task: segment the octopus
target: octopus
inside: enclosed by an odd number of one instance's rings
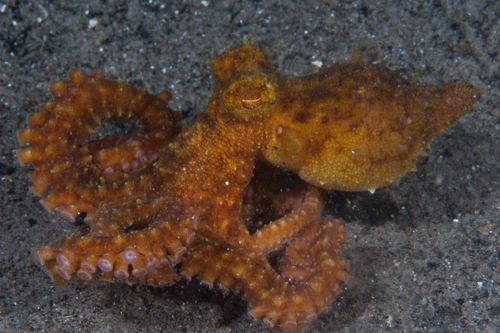
[[[17,153],[21,164],[32,164],[32,192],[42,197],[41,203],[49,211],[55,211],[68,221],[84,220],[88,227],[52,246],[32,250],[34,258],[58,283],[125,280],[129,283],[164,287],[183,279],[197,279],[204,284],[238,292],[247,302],[250,315],[281,332],[303,331],[340,293],[348,277],[348,263],[341,255],[342,245],[346,240],[346,229],[342,221],[323,212],[325,190],[364,191],[386,186],[415,168],[418,158],[425,154],[432,140],[448,126],[469,111],[479,96],[478,89],[467,83],[423,87],[380,64],[362,63],[356,55],[346,63],[323,68],[317,74],[301,77],[285,78],[279,74],[264,52],[249,40],[242,46],[228,49],[211,62],[215,84],[213,93],[204,112],[189,124],[181,125],[181,114],[169,108],[170,92],[151,94],[118,81],[108,80],[100,71],[90,74],[74,69],[70,71],[68,81],[51,82],[50,91],[54,98],[27,118],[28,128],[17,132],[22,147]]]

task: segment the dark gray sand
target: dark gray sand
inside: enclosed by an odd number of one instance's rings
[[[349,231],[344,253],[351,263],[350,279],[339,297],[309,328],[309,332],[492,332],[500,330],[500,171],[500,69],[500,1],[441,1],[308,1],[282,5],[277,1],[257,1],[245,3],[226,1],[107,1],[14,1],[0,3],[1,82],[0,87],[0,222],[0,332],[73,332],[266,332],[271,330],[246,314],[246,303],[233,293],[225,295],[192,281],[161,289],[123,284],[58,285],[34,264],[29,249],[54,244],[79,228],[42,209],[36,196],[30,193],[29,167],[19,167],[14,151],[19,148],[15,133],[26,126],[25,118],[50,99],[49,81],[65,79],[69,69],[75,67],[87,71],[100,70],[110,77],[156,92],[167,89],[174,95],[172,107],[181,111],[188,117],[203,111],[213,88],[208,62],[228,47],[239,46],[249,34],[255,44],[264,48],[280,71],[291,76],[316,72],[320,63],[344,62],[355,49],[362,49],[365,60],[385,61],[391,69],[400,69],[405,77],[417,76],[423,84],[469,81],[485,93],[471,112],[451,127],[432,144],[427,156],[419,162],[417,170],[396,183],[375,193],[330,193],[327,210],[345,219]]]

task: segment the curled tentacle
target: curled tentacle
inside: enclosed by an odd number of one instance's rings
[[[184,277],[189,278],[196,276],[199,280],[208,285],[218,284],[224,287],[240,291],[247,300],[250,312],[254,318],[261,319],[269,325],[280,331],[287,332],[299,332],[321,313],[341,290],[341,286],[347,279],[346,270],[349,264],[340,257],[340,248],[344,238],[345,229],[340,221],[327,218],[323,218],[312,225],[302,233],[297,236],[297,243],[304,239],[310,243],[308,266],[308,274],[304,275],[299,281],[295,281],[298,275],[292,271],[296,265],[294,262],[296,254],[288,255],[283,259],[281,269],[291,274],[292,279],[286,279],[279,275],[262,256],[256,254],[223,242],[214,241],[204,238],[197,237],[182,263],[181,273]],[[210,253],[212,265],[205,265],[205,253]],[[287,256],[292,256],[292,261],[288,263]],[[294,242],[289,245],[295,247]]]
[[[308,185],[300,185],[291,190],[281,190],[277,192],[261,182],[251,184],[246,195],[247,208],[245,214],[258,212],[267,217],[272,216],[274,219],[251,235],[253,247],[247,249],[222,241],[216,241],[198,234],[181,263],[180,274],[189,279],[195,276],[203,283],[211,286],[215,284],[225,289],[239,290],[248,301],[250,312],[254,318],[262,320],[279,331],[288,332],[299,332],[330,304],[333,299],[341,290],[341,286],[347,279],[347,262],[341,258],[341,250],[345,237],[345,229],[341,221],[326,217],[321,217],[323,204],[321,190]],[[262,206],[261,202],[272,203],[265,213],[250,205]],[[211,265],[204,265],[206,252],[211,254]]]
[[[54,99],[42,107],[40,113],[28,115],[28,129],[18,132],[19,141],[27,146],[17,152],[21,164],[32,163],[36,169],[30,174],[33,180],[33,193],[46,197],[41,201],[49,211],[55,210],[68,220],[73,220],[78,213],[86,211],[88,222],[92,219],[98,206],[106,206],[109,196],[109,191],[116,191],[134,171],[140,170],[155,160],[179,132],[177,124],[181,116],[167,106],[171,96],[167,91],[153,95],[120,82],[107,80],[99,71],[89,75],[77,70],[70,70],[68,81],[54,82],[49,86]],[[109,122],[132,123],[134,128],[131,132],[117,137],[94,138],[97,127]],[[135,192],[130,188],[129,193]]]

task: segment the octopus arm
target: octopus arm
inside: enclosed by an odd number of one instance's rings
[[[297,187],[288,193],[288,198],[289,203],[282,204],[291,208],[291,212],[275,220],[256,231],[252,236],[254,242],[258,247],[262,254],[267,255],[278,249],[289,240],[306,228],[318,218],[320,217],[323,208],[322,191],[315,187],[307,185]]]
[[[131,282],[159,286],[170,285],[179,279],[174,266],[184,254],[194,238],[198,225],[196,212],[185,212],[177,214],[170,213],[158,217],[155,223],[143,229],[139,232],[131,232],[110,237],[76,236],[66,238],[58,247],[46,247],[36,250],[33,254],[37,263],[46,267],[53,279],[60,283],[64,283],[71,279],[84,283],[101,280],[112,281],[116,278],[129,280]]]
[[[181,274],[188,279],[195,276],[202,282],[209,285],[217,284],[222,287],[240,291],[247,300],[250,313],[254,318],[262,320],[280,332],[299,332],[321,313],[341,290],[341,286],[347,279],[346,270],[349,264],[340,257],[340,249],[345,237],[345,230],[341,221],[328,218],[319,218],[306,229],[297,235],[286,247],[278,272],[262,257],[246,250],[232,246],[224,242],[219,242],[206,238],[196,238],[187,255],[182,261]],[[210,265],[207,265],[206,253],[210,253]]]
[[[107,80],[104,75],[98,72],[89,75],[77,70],[70,70],[68,81],[52,82],[50,89],[55,98],[41,108],[39,113],[29,115],[27,129],[18,132],[18,139],[25,147],[17,152],[21,164],[32,163],[35,169],[31,174],[33,181],[32,189],[34,193],[46,197],[41,201],[48,211],[55,210],[68,220],[73,220],[78,213],[86,212],[86,220],[91,222],[99,207],[112,206],[127,200],[132,203],[138,194],[145,193],[134,187],[151,187],[150,184],[135,184],[128,179],[154,161],[177,135],[181,129],[176,125],[182,116],[167,106],[171,95],[167,92],[152,95],[118,81]],[[115,136],[100,138],[95,133],[97,127],[109,122],[131,123],[135,126],[134,130],[122,136]],[[127,219],[134,221],[131,214]]]

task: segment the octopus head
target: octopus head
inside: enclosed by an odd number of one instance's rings
[[[250,119],[261,118],[272,113],[272,112],[278,104],[281,86],[281,81],[280,76],[261,49],[251,44],[251,40],[247,40],[247,42],[244,46],[227,50],[218,57],[211,63],[216,86],[215,91],[219,91],[219,100],[217,101],[233,119],[246,121]]]

